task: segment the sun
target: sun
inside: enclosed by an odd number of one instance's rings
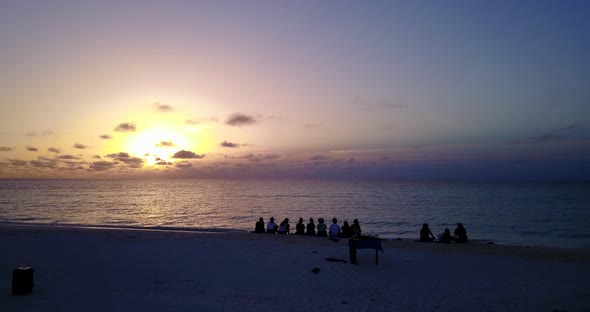
[[[189,125],[177,119],[156,119],[144,117],[141,122],[137,123],[137,132],[125,134],[119,141],[119,149],[130,154],[130,155],[144,159],[145,165],[152,166],[164,163],[169,163],[178,161],[178,159],[173,158],[174,154],[182,150],[191,151],[197,153],[206,153],[211,147],[211,139],[210,135],[205,128],[193,125]]]

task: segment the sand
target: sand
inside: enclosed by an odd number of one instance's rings
[[[330,257],[349,261],[347,240],[336,242],[323,238],[229,232],[217,233],[6,225],[0,228],[0,282],[0,311],[306,311],[590,311],[590,251],[550,248],[465,244],[445,244],[398,241],[383,241],[385,252],[379,255],[379,265],[374,264],[375,251],[367,249],[358,251],[359,265],[325,261]],[[35,269],[35,287],[33,294],[22,296],[11,295],[12,269],[29,265]],[[319,273],[311,272],[318,267]]]

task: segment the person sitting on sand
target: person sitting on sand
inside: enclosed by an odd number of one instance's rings
[[[311,236],[316,236],[316,234],[315,230],[316,226],[315,226],[313,218],[311,218],[310,217],[309,222],[307,225],[307,230],[306,235]]]
[[[424,223],[421,230],[420,231],[420,241],[423,242],[430,242],[434,241],[435,237],[432,233],[430,229],[429,230],[429,225],[426,223]]]
[[[353,236],[352,228],[349,225],[347,221],[344,221],[344,223],[342,227],[341,228],[341,237],[345,238],[349,238]]]
[[[332,219],[333,223],[329,228],[329,236],[333,238],[337,238],[340,237],[341,233],[339,232],[341,231],[340,227],[337,223],[337,219],[335,218]]]
[[[280,223],[277,233],[278,234],[288,234],[290,233],[290,229],[289,220],[290,219],[286,218]]]
[[[353,225],[351,227],[353,235],[353,236],[358,235],[360,236],[361,232],[362,232],[361,229],[358,219],[354,219],[353,221]]]
[[[457,227],[454,232],[455,237],[453,239],[455,242],[460,243],[467,243],[468,241],[467,232],[465,228],[463,227],[462,223],[457,223]]]
[[[437,241],[441,243],[445,243],[447,244],[451,243],[452,238],[451,235],[450,231],[447,227],[444,231],[444,233],[439,237],[439,241]]]
[[[276,234],[277,226],[275,222],[274,221],[274,217],[271,217],[269,222],[267,224],[266,231],[267,229],[267,234]]]
[[[299,220],[297,224],[296,225],[296,230],[295,235],[304,235],[305,233],[305,225],[303,223],[303,218],[299,218]]]
[[[261,216],[257,222],[256,221],[255,228],[255,233],[265,233],[265,226],[264,221],[262,217]]]
[[[317,226],[317,236],[320,237],[327,237],[327,227],[325,223],[323,218],[319,218],[318,220],[319,224]]]

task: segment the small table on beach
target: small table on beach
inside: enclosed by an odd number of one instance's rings
[[[378,251],[384,252],[380,239],[349,239],[348,243],[349,247],[350,258],[351,264],[358,264],[357,260],[357,256],[356,249],[363,249],[370,248],[375,249],[375,262],[378,266]]]

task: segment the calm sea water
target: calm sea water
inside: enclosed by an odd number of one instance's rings
[[[422,223],[427,222],[436,235],[446,228],[453,230],[458,221],[466,226],[471,242],[493,242],[502,244],[590,248],[590,183],[432,183],[341,181],[258,181],[210,180],[0,180],[0,222],[90,225],[99,226],[142,227],[231,230],[253,230],[255,222],[261,216],[267,221],[272,215],[279,221],[288,216],[293,227],[299,217],[330,220],[335,216],[341,221],[359,218],[363,232],[386,238],[416,239]]]

